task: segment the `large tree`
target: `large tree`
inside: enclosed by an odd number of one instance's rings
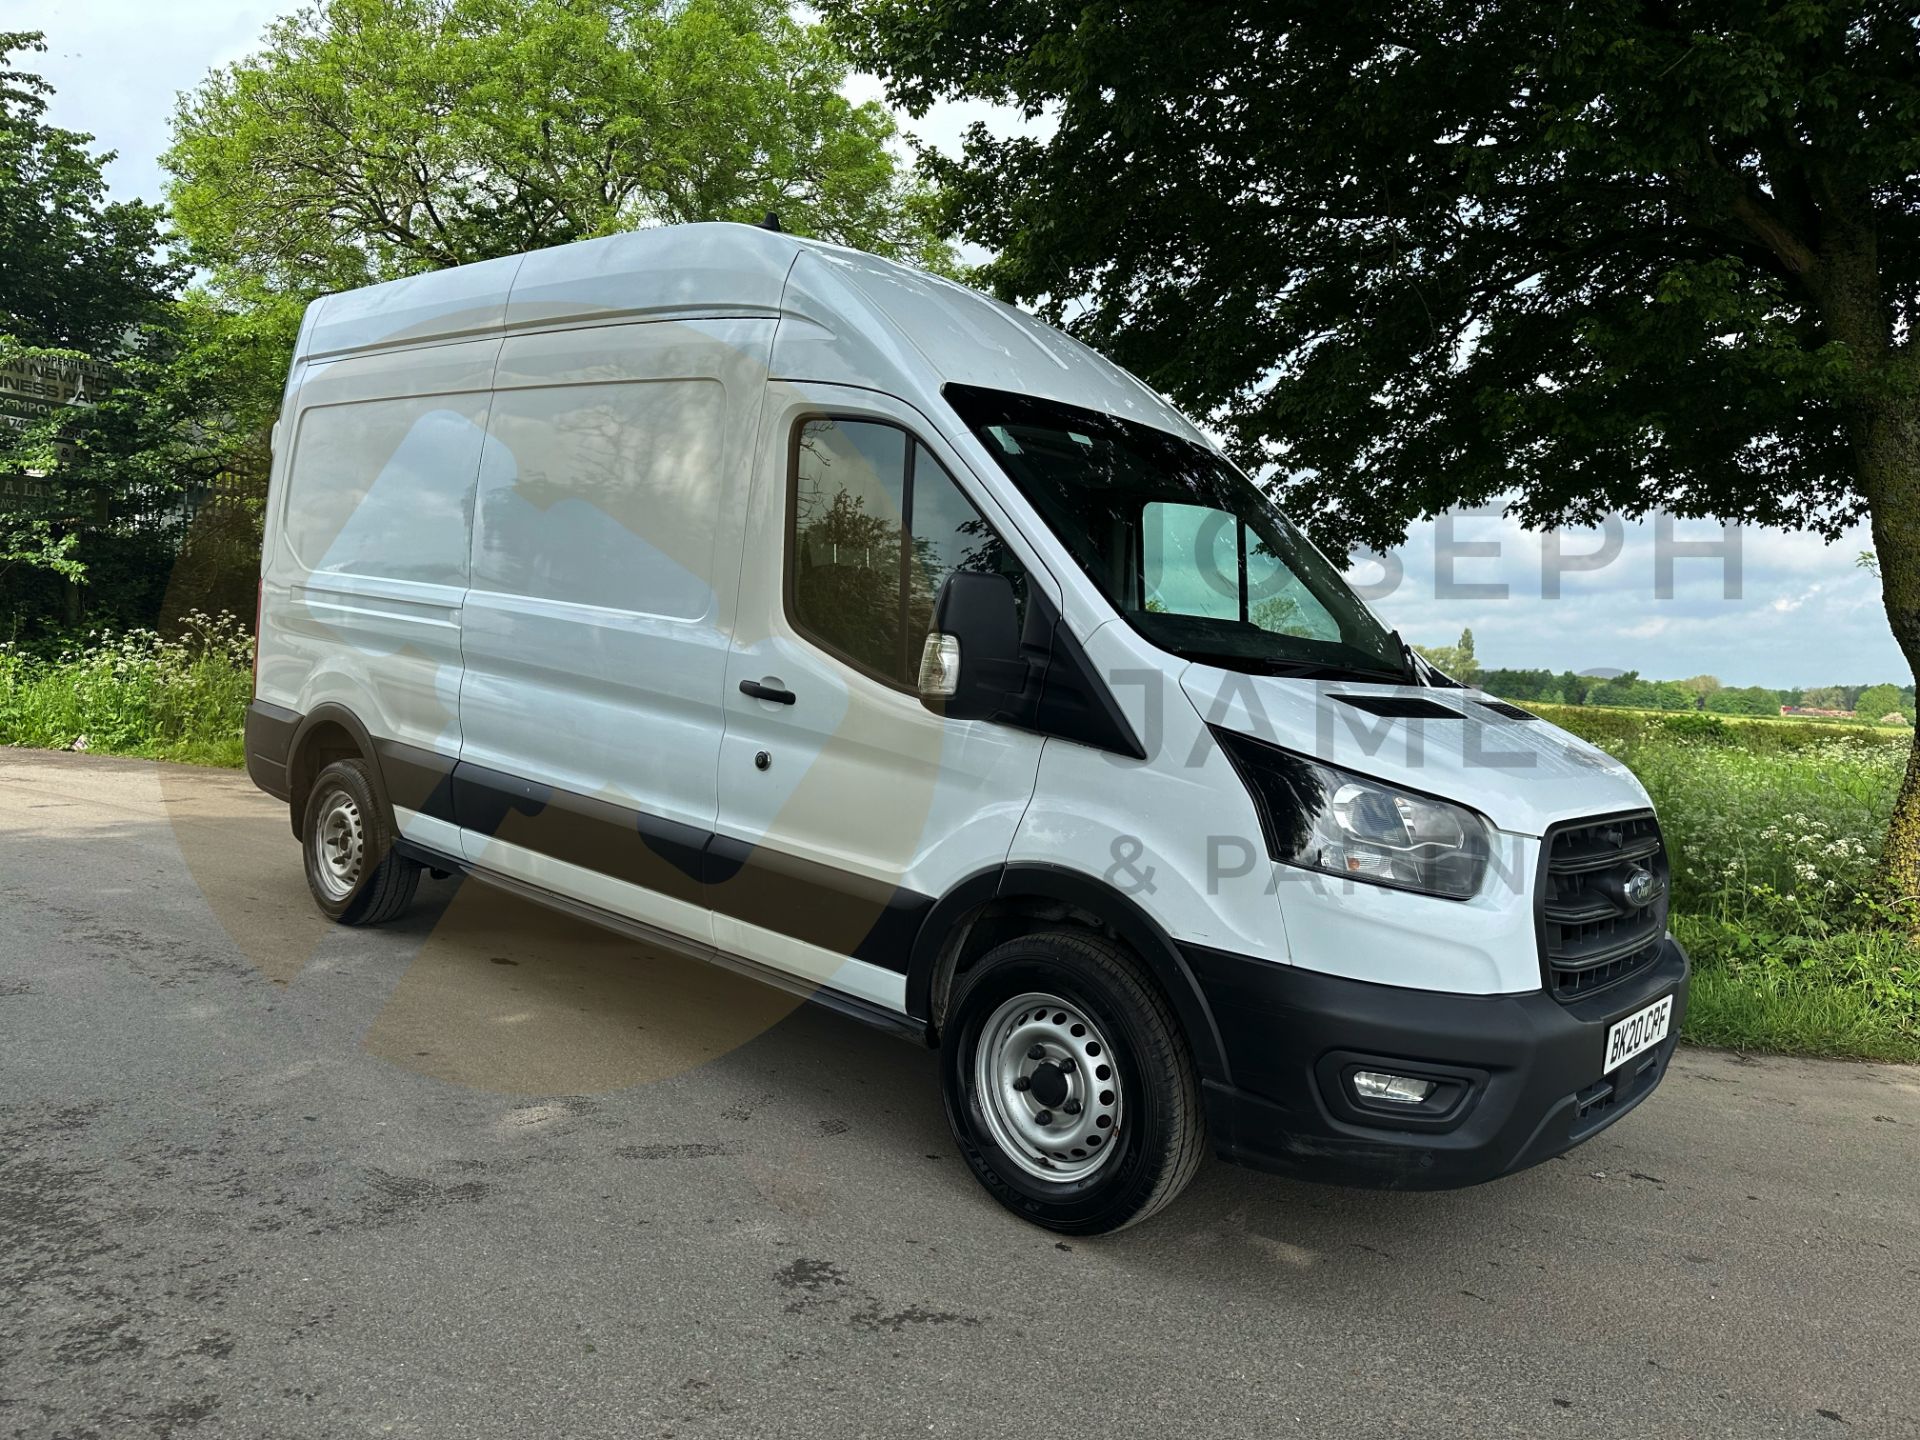
[[[1329,541],[1392,544],[1411,518],[1503,497],[1536,526],[1651,510],[1809,528],[1827,535],[1869,515],[1894,637],[1920,673],[1920,17],[1897,0],[1605,0],[1585,6],[1515,0],[1381,0],[1165,5],[1144,0],[821,0],[845,41],[911,113],[953,96],[1004,101],[1057,122],[1049,138],[998,138],[976,126],[958,159],[927,155],[957,232],[997,252],[985,276],[1004,295],[1038,304],[1222,427],[1245,462],[1275,468],[1285,501]],[[1915,748],[1886,848],[1887,875],[1902,896],[1920,896],[1920,745]]]
[[[724,219],[754,221],[775,210],[787,229],[939,266],[947,262],[929,194],[894,157],[895,123],[878,103],[850,104],[840,93],[848,62],[819,25],[796,20],[782,0],[323,0],[274,24],[260,53],[214,73],[180,102],[168,165],[174,218],[198,257],[222,273],[286,292],[340,288],[658,223]]]
[[[96,352],[113,348],[128,329],[149,319],[173,276],[158,248],[160,213],[156,207],[136,201],[108,201],[102,171],[111,155],[88,149],[93,137],[46,124],[45,114],[51,87],[42,77],[15,68],[18,54],[45,51],[44,39],[37,32],[0,32],[0,337],[17,346]]]

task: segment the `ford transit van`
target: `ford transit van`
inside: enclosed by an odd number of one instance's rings
[[[1668,859],[1645,790],[1608,754],[1428,667],[1366,608],[1331,564],[1203,434],[1135,378],[1035,319],[941,278],[763,228],[717,224],[649,230],[453,269],[317,300],[304,317],[276,436],[261,579],[257,685],[245,736],[251,777],[288,806],[316,904],[341,924],[378,924],[405,909],[423,868],[457,873],[752,974],[939,1049],[947,1112],[960,1150],[985,1188],[1017,1214],[1062,1232],[1106,1232],[1148,1216],[1181,1190],[1206,1152],[1272,1171],[1356,1185],[1445,1188],[1485,1181],[1560,1154],[1638,1106],[1663,1077],[1687,1003],[1688,961],[1666,930]]]

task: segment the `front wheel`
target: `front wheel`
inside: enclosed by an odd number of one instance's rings
[[[395,918],[408,907],[418,887],[420,867],[395,852],[393,830],[375,793],[367,766],[359,759],[331,762],[317,777],[306,806],[302,831],[306,876],[316,903],[329,918],[346,925],[379,924]]]
[[[969,1167],[1001,1204],[1037,1225],[1068,1234],[1096,1234],[1118,1230],[1146,1218],[1171,1201],[1195,1175],[1204,1151],[1204,1129],[1193,1062],[1172,1011],[1132,953],[1099,936],[1045,931],[1008,942],[990,952],[960,978],[942,1040],[942,1073],[948,1118]]]

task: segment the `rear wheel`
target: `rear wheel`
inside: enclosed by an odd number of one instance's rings
[[[407,908],[417,889],[421,867],[395,853],[393,828],[375,793],[367,765],[359,759],[333,761],[318,775],[305,807],[302,835],[307,880],[317,905],[331,920],[350,925],[379,924],[395,918]]]
[[[1047,931],[999,945],[960,978],[942,1041],[942,1072],[949,1120],[970,1168],[1000,1203],[1032,1222],[1063,1233],[1098,1234],[1138,1223],[1171,1201],[1192,1178],[1204,1152],[1204,1131],[1193,1061],[1169,1007],[1132,953],[1098,936]]]

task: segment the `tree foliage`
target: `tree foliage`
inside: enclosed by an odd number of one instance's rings
[[[894,161],[895,123],[879,104],[852,105],[839,92],[848,64],[820,26],[801,22],[774,0],[325,0],[275,23],[261,52],[215,73],[180,102],[168,165],[175,218],[200,258],[267,288],[314,293],[655,224],[722,219],[756,222],[774,210],[788,229],[939,267],[949,263],[928,193]]]
[[[1450,646],[1415,646],[1420,654],[1443,673],[1465,685],[1476,685],[1481,683],[1483,672],[1477,660],[1472,632],[1470,628],[1462,630],[1457,644]]]
[[[1861,690],[1853,706],[1859,718],[1877,722],[1889,714],[1902,712],[1905,702],[1899,687],[1884,683],[1866,687]]]
[[[1779,692],[1758,687],[1727,687],[1705,697],[1704,708],[1716,713],[1739,715],[1778,715],[1783,700]]]
[[[1831,529],[1858,515],[1862,499],[1842,413],[1852,400],[1891,389],[1916,394],[1908,334],[1920,293],[1920,44],[1910,6],[1865,3],[1471,3],[1406,0],[1356,6],[1131,3],[827,0],[861,63],[879,68],[908,107],[968,94],[1058,114],[1051,139],[997,138],[976,126],[959,160],[928,156],[960,233],[999,252],[984,276],[1002,291],[1062,315],[1085,303],[1075,326],[1188,405],[1218,417],[1245,460],[1280,464],[1290,505],[1338,540],[1391,544],[1409,517],[1514,494],[1522,518],[1539,523],[1651,508]]]
[[[0,32],[0,367],[32,390],[9,392],[0,430],[0,577],[15,600],[5,633],[18,630],[20,586],[37,572],[44,590],[84,579],[90,556],[87,536],[100,530],[128,498],[128,477],[119,463],[126,451],[127,371],[156,363],[163,348],[169,301],[181,269],[161,244],[161,212],[153,205],[108,200],[102,168],[112,156],[88,149],[92,137],[45,123],[49,84],[38,75],[18,69],[18,56],[45,50],[39,33]],[[92,387],[83,406],[63,404],[64,393],[45,393],[49,375],[84,365]]]
[[[159,250],[160,210],[136,201],[108,201],[102,170],[111,155],[89,151],[90,136],[48,125],[44,118],[51,87],[42,77],[17,69],[17,55],[45,50],[44,40],[34,32],[0,32],[0,337],[17,346],[96,352],[114,348],[128,329],[152,318],[156,296],[168,291],[177,276]]]

